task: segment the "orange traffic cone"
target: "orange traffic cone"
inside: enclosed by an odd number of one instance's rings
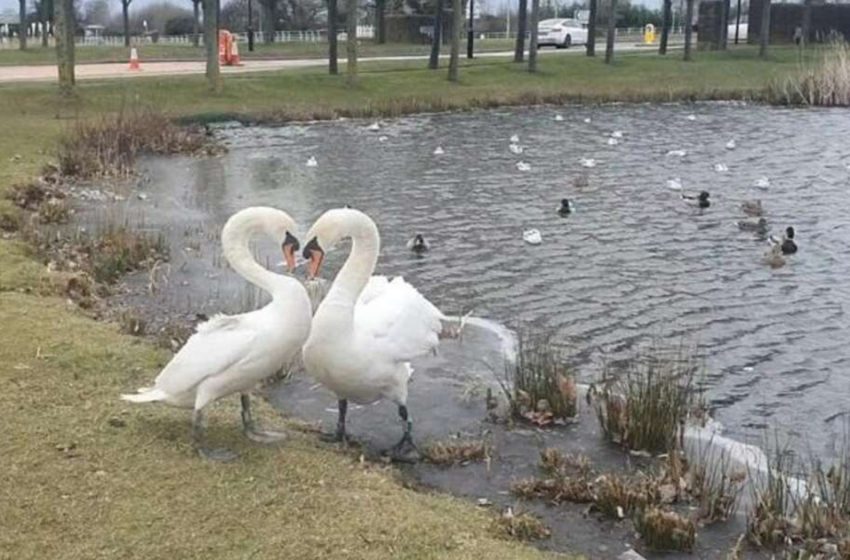
[[[238,47],[238,43],[234,37],[232,44],[231,55],[229,65],[236,66],[241,66],[242,64],[240,58]]]
[[[137,49],[135,48],[131,48],[129,67],[130,70],[140,70],[140,64],[138,56]]]

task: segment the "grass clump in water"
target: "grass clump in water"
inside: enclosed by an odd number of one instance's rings
[[[63,176],[78,178],[86,178],[100,176],[119,176],[132,174],[137,155],[143,153],[166,154],[186,153],[190,154],[209,153],[215,150],[209,138],[198,129],[179,127],[163,114],[155,111],[121,112],[95,120],[78,121],[74,127],[59,140],[59,170]]]
[[[449,466],[481,461],[488,461],[492,453],[492,447],[489,442],[482,440],[451,440],[443,442],[432,442],[425,446],[423,450],[424,458],[429,462],[438,465],[445,466]]]
[[[636,518],[635,526],[643,541],[651,549],[661,551],[692,551],[696,538],[696,526],[692,520],[684,517],[673,511],[664,511],[656,507],[651,507]]]
[[[770,95],[774,100],[785,104],[819,106],[850,106],[850,45],[841,38],[833,41],[825,47],[815,62],[803,67],[797,74],[772,82],[769,88]]]
[[[563,351],[552,343],[548,337],[530,338],[522,333],[518,338],[518,350],[515,362],[508,365],[503,379],[498,380],[509,403],[513,417],[527,421],[540,426],[544,426],[574,418],[577,412],[577,393],[574,375],[567,365]]]
[[[530,513],[526,512],[515,513],[512,508],[509,507],[495,520],[495,526],[498,532],[503,535],[521,541],[528,541],[545,539],[551,537],[551,530],[537,517]]]
[[[664,453],[677,448],[678,437],[688,416],[696,411],[694,378],[697,370],[693,359],[681,349],[675,352],[667,352],[654,347],[649,353],[629,360],[620,374],[606,373],[603,380],[591,389],[597,416],[606,437],[630,450],[641,450],[651,453]]]

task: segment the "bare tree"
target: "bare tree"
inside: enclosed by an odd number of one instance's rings
[[[375,0],[375,15],[376,39],[378,44],[386,44],[386,39],[385,13],[386,11],[386,0]]]
[[[221,85],[219,53],[218,24],[219,0],[203,0],[203,12],[204,44],[206,56],[206,76],[210,90],[214,92],[220,91]]]
[[[48,47],[48,29],[52,27],[54,7],[52,0],[40,0],[36,2],[37,12],[41,25],[41,43],[43,47]]]
[[[670,28],[672,23],[672,0],[663,0],[662,23],[661,35],[659,45],[659,55],[666,55],[667,51]]]
[[[766,59],[768,54],[769,36],[770,30],[771,0],[763,0],[762,11],[762,16],[760,34],[760,42],[759,57]]]
[[[587,56],[591,57],[595,56],[596,23],[598,2],[597,0],[589,0],[589,17],[587,30],[586,51]]]
[[[19,0],[19,33],[18,31],[19,39],[19,44],[20,50],[26,50],[27,46],[27,32],[28,28],[27,17],[27,0]]]
[[[442,39],[442,27],[443,5],[443,0],[437,0],[436,3],[433,29],[432,42],[428,67],[433,70],[438,68],[439,62],[440,47]]]
[[[450,50],[450,57],[448,73],[448,80],[456,83],[459,79],[459,62],[460,46],[463,29],[463,11],[462,0],[452,0],[452,32]]]
[[[539,9],[539,0],[531,0],[530,37],[529,46],[528,67],[528,71],[532,73],[537,72],[538,31]]]
[[[686,11],[684,25],[685,25],[684,32],[684,61],[692,61],[692,54],[693,24],[694,0],[686,0]]]
[[[346,35],[347,43],[347,82],[349,86],[354,86],[357,82],[358,73],[357,60],[357,34],[358,12],[358,0],[347,0],[346,5],[347,12],[346,17],[347,31]]]
[[[611,0],[609,10],[607,26],[607,37],[606,44],[605,63],[609,64],[613,62],[614,52],[614,47],[616,32],[616,14],[617,0]]]
[[[328,50],[329,73],[332,75],[338,75],[338,30],[337,26],[338,22],[337,0],[328,0],[328,9],[327,13],[328,25]]]
[[[514,57],[514,62],[522,62],[524,59],[525,41],[525,37],[527,30],[527,0],[519,0],[519,4],[517,20],[517,33]]]
[[[195,47],[198,47],[200,43],[200,8],[201,0],[192,0],[193,8],[193,36],[192,40]]]
[[[54,4],[55,16],[55,26],[54,30],[56,45],[60,95],[69,96],[73,94],[75,84],[74,51],[75,20],[73,0],[55,0]]]

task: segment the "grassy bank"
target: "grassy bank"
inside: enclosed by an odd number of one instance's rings
[[[107,325],[85,318],[61,297],[49,296],[45,268],[30,257],[28,247],[12,237],[0,239],[0,360],[4,390],[0,396],[0,412],[5,420],[0,457],[0,518],[4,519],[0,540],[2,555],[17,558],[240,558],[535,558],[540,553],[494,537],[489,515],[457,500],[405,490],[388,471],[363,465],[315,443],[315,435],[295,432],[280,450],[245,444],[238,431],[236,404],[229,402],[216,407],[210,417],[211,437],[242,452],[242,460],[228,466],[200,462],[187,446],[188,414],[161,407],[130,407],[117,399],[118,394],[151,381],[168,355]],[[795,70],[796,51],[775,49],[771,62],[757,61],[754,51],[746,49],[700,56],[694,64],[683,64],[677,57],[621,56],[613,67],[582,57],[542,57],[540,75],[529,76],[520,65],[482,60],[462,69],[460,86],[447,84],[444,73],[421,70],[421,64],[364,64],[358,89],[346,89],[343,77],[328,77],[322,69],[226,77],[224,93],[210,96],[201,77],[155,78],[80,84],[75,100],[59,101],[53,85],[0,86],[0,116],[6,132],[0,138],[0,198],[16,183],[27,180],[55,159],[60,136],[72,130],[79,119],[92,119],[132,108],[154,108],[175,117],[198,120],[229,117],[274,121],[342,115],[391,115],[422,110],[455,109],[545,101],[761,98],[769,80]],[[18,217],[12,204],[2,199],[0,212]],[[262,416],[267,420],[275,414],[264,406]]]
[[[292,42],[265,44],[257,42],[253,52],[249,51],[246,42],[241,42],[239,46],[241,57],[245,59],[271,59],[322,58],[327,56],[327,44],[319,42]],[[204,48],[190,45],[143,44],[137,46],[141,61],[191,60],[204,60]],[[44,48],[39,45],[30,47],[25,51],[14,49],[0,49],[0,66],[11,65],[55,64],[56,51],[53,47]],[[112,62],[127,63],[130,51],[122,46],[86,46],[76,48],[75,55],[78,63],[97,63]],[[430,45],[400,44],[377,44],[369,40],[362,40],[360,44],[359,56],[387,56],[424,55],[429,53]],[[476,52],[486,52],[513,49],[513,41],[500,39],[476,41]],[[345,42],[340,44],[340,52],[345,53]]]

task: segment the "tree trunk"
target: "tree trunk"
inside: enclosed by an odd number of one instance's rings
[[[659,47],[659,55],[666,55],[667,51],[670,29],[672,21],[672,0],[663,0],[662,26]]]
[[[200,0],[193,0],[193,36],[192,40],[195,47],[198,47],[200,44],[200,12]]]
[[[519,5],[517,21],[517,34],[515,47],[514,62],[522,62],[524,59],[525,41],[525,37],[527,30],[527,0],[519,0]]]
[[[39,14],[41,25],[41,41],[42,47],[48,47],[48,26],[49,18],[47,0],[42,0],[40,4]]]
[[[376,5],[376,39],[378,44],[386,44],[386,39],[385,13],[386,11],[386,0],[376,0],[375,7]]]
[[[473,59],[474,55],[474,0],[469,0],[469,17],[467,23],[467,59]]]
[[[338,30],[337,25],[338,21],[337,0],[328,0],[328,46],[329,52],[328,56],[329,68],[330,75],[338,75]]]
[[[598,0],[589,0],[589,16],[587,32],[586,47],[586,55],[590,57],[595,56],[595,48],[596,26]]]
[[[28,28],[26,8],[27,8],[27,0],[19,0],[19,46],[20,50],[26,50],[27,46],[27,34]]]
[[[616,32],[616,10],[617,0],[610,0],[610,10],[608,15],[607,36],[606,44],[605,63],[609,64],[613,62],[614,52],[614,47]]]
[[[768,53],[767,51],[769,43],[770,24],[771,6],[771,0],[763,0],[762,13],[762,17],[760,33],[760,42],[759,57],[766,59]]]
[[[357,82],[358,73],[357,60],[357,34],[358,12],[358,0],[348,0],[346,5],[347,11],[347,82],[349,86],[354,86]]]
[[[528,61],[528,71],[534,74],[537,70],[538,32],[539,10],[539,0],[531,0],[530,34]]]
[[[730,11],[730,0],[721,0],[721,18],[720,41],[719,46],[720,50],[726,50],[728,42],[728,23]]]
[[[801,27],[802,38],[801,39],[801,46],[805,46],[808,45],[811,31],[811,25],[812,5],[811,0],[804,0],[804,4],[803,17]]]
[[[204,15],[203,19],[204,39],[204,44],[206,56],[206,76],[208,83],[209,89],[214,92],[220,91],[221,87],[219,52],[218,27],[218,0],[203,0],[203,7]]]
[[[277,19],[277,7],[276,0],[265,0],[262,4],[265,17],[264,17],[262,22],[263,30],[263,42],[267,44],[273,43]]]
[[[54,32],[56,45],[60,95],[69,96],[73,94],[75,84],[74,51],[74,34],[75,24],[74,17],[73,0],[54,0],[55,20]]]
[[[451,42],[450,49],[450,57],[448,73],[448,81],[457,82],[459,78],[459,64],[460,46],[463,29],[463,11],[462,0],[452,0],[452,17],[453,17]]]
[[[686,0],[686,11],[684,25],[685,25],[684,32],[685,37],[684,38],[685,42],[684,47],[684,61],[691,61],[692,57],[691,53],[692,49],[693,28],[692,24],[694,8],[694,0]]]
[[[129,8],[130,0],[121,0],[122,6],[123,28],[124,37],[124,41],[125,47],[130,47],[131,42],[130,41],[129,16]]]
[[[434,20],[434,26],[431,49],[428,67],[433,70],[437,69],[439,65],[440,46],[442,38],[442,27],[443,5],[443,0],[437,0],[436,4]]]

